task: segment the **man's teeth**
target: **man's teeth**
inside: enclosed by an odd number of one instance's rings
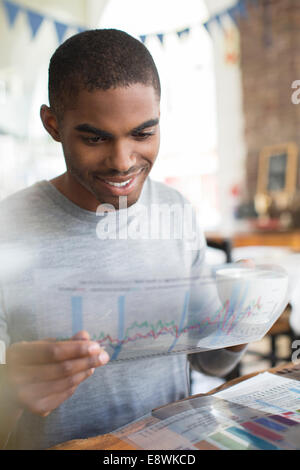
[[[122,187],[126,185],[132,181],[132,179],[130,179],[121,183],[112,182],[108,181],[104,181],[110,185],[117,187]]]

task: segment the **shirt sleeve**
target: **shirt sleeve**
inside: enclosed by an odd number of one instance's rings
[[[240,361],[245,352],[247,348],[246,347],[242,350],[237,352],[224,349],[214,350],[191,354],[188,355],[188,360],[192,369],[212,376],[223,377],[229,374]]]

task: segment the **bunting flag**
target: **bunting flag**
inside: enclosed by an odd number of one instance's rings
[[[26,10],[26,12],[32,35],[32,38],[35,38],[36,35],[44,19],[45,18],[41,15],[35,12],[30,10]]]
[[[211,30],[210,29],[212,22],[211,20],[206,21],[208,22],[203,23],[203,25],[208,33],[211,34]]]
[[[247,19],[248,15],[247,11],[246,4],[244,1],[239,1],[237,5],[238,13],[241,18]]]
[[[81,25],[67,24],[59,21],[51,16],[42,14],[10,0],[0,0],[3,4],[6,16],[10,27],[13,27],[16,21],[17,16],[21,12],[26,15],[30,29],[32,38],[35,38],[44,20],[52,22],[56,33],[57,39],[60,44],[63,42],[67,29],[70,28],[75,29],[75,31],[79,33],[84,31],[87,29]],[[206,22],[195,25],[204,27],[209,34],[211,34],[211,27],[215,22],[224,33],[226,29],[223,20],[225,15],[229,16],[237,27],[240,19],[247,19],[248,15],[247,8],[247,1],[257,7],[259,6],[259,0],[238,0],[235,5],[216,14],[209,18]],[[190,34],[191,26],[180,30],[167,32],[163,33],[145,34],[138,36],[142,43],[146,43],[148,37],[153,36],[158,39],[162,46],[164,45],[164,39],[167,34],[175,33],[180,40]]]
[[[237,26],[238,24],[236,8],[234,7],[232,7],[228,9],[227,13],[228,15],[231,19],[233,23]]]
[[[16,3],[10,0],[0,0],[3,5],[6,16],[10,27],[13,27],[15,23],[17,17],[20,12],[25,13],[27,20],[31,33],[32,40],[35,38],[42,24],[45,20],[49,21],[53,23],[58,41],[61,44],[63,41],[66,32],[69,27],[73,29],[79,33],[84,31],[88,29],[80,25],[63,23],[48,15],[45,15],[24,6]]]
[[[156,34],[157,37],[163,46],[164,38],[164,34],[160,33]]]
[[[5,11],[8,19],[9,25],[12,26],[14,25],[16,18],[20,10],[20,6],[11,2],[4,0],[3,2]]]
[[[63,41],[63,39],[68,28],[68,27],[66,24],[55,21],[54,23],[56,32],[58,39],[59,43],[61,44]]]
[[[215,16],[215,19],[221,29],[224,30],[224,28],[222,20],[222,15],[219,14]]]
[[[190,28],[186,28],[180,31],[177,31],[176,33],[179,39],[183,37],[184,36],[188,35],[190,32]]]
[[[209,34],[211,34],[210,25],[215,21],[223,31],[225,29],[222,20],[223,16],[229,16],[235,25],[238,26],[239,19],[247,19],[248,15],[246,3],[250,1],[251,3],[255,2],[258,7],[257,0],[239,0],[235,5],[211,17],[207,22],[203,24]]]

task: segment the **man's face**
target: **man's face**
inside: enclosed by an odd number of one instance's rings
[[[159,100],[153,87],[140,84],[135,84],[128,87],[122,87],[105,91],[99,90],[91,92],[81,91],[78,96],[75,105],[75,109],[65,111],[62,123],[59,128],[60,140],[62,144],[68,172],[68,177],[73,183],[74,191],[79,184],[89,193],[84,195],[90,200],[89,209],[96,204],[105,203],[111,204],[118,209],[120,196],[127,196],[127,206],[134,204],[139,198],[144,182],[152,167],[158,154],[160,138],[159,129]]]

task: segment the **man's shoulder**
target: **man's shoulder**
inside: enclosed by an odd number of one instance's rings
[[[42,194],[41,187],[43,184],[43,182],[38,182],[31,186],[20,190],[8,196],[1,201],[0,202],[0,214],[5,213],[12,210],[24,210],[24,208],[29,207],[36,201],[40,201]]]
[[[1,233],[2,235],[12,233],[31,225],[36,222],[42,212],[44,211],[45,199],[43,192],[41,188],[42,181],[24,189],[22,189],[8,196],[0,202],[0,221]]]

